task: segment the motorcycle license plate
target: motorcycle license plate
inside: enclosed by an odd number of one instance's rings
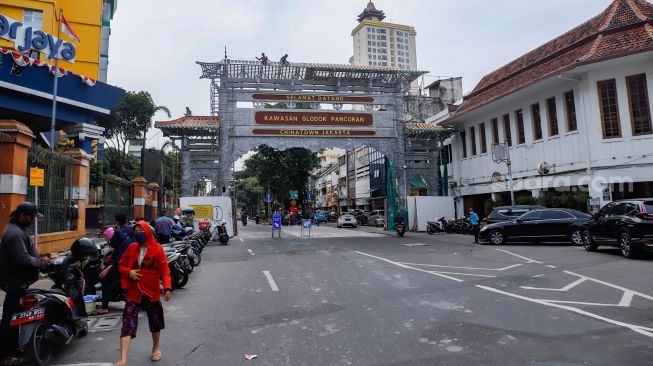
[[[45,318],[45,309],[41,308],[37,308],[19,313],[14,314],[9,325],[14,326],[19,325],[36,321]]]

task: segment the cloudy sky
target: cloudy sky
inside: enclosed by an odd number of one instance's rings
[[[367,0],[155,0],[120,1],[112,25],[109,65],[109,83],[130,90],[145,90],[151,93],[156,103],[170,107],[174,119],[181,116],[188,105],[196,116],[209,114],[209,81],[199,79],[200,69],[194,61],[217,61],[223,57],[226,45],[229,58],[252,58],[264,51],[274,61],[287,52],[290,61],[346,63],[353,52],[351,31],[357,24],[356,17],[366,5]],[[415,26],[417,33],[417,61],[419,69],[429,71],[431,75],[462,76],[465,93],[471,91],[481,77],[517,57],[598,14],[610,4],[611,0],[551,0],[541,1],[507,0],[376,0],[375,5],[387,15],[386,21]],[[161,144],[160,133],[154,132],[148,146]],[[167,119],[162,114],[157,119]]]

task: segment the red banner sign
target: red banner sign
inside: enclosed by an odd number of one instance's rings
[[[375,136],[377,132],[369,130],[325,130],[303,129],[253,129],[252,132],[255,135],[267,135],[280,136],[315,137],[362,137]]]
[[[255,114],[255,120],[256,124],[267,125],[282,125],[305,126],[373,126],[373,118],[371,114],[363,113],[344,113],[322,112],[304,112],[258,111]]]
[[[374,97],[351,96],[335,95],[324,95],[282,94],[253,94],[251,99],[259,101],[274,101],[297,102],[311,102],[334,103],[374,103]]]

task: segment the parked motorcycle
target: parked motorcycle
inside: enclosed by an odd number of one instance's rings
[[[71,248],[71,254],[58,257],[52,261],[46,270],[47,275],[55,282],[53,288],[48,290],[38,289],[28,289],[27,293],[21,300],[24,310],[13,315],[10,324],[14,326],[19,326],[19,347],[25,350],[28,364],[41,366],[49,364],[53,356],[55,350],[68,343],[74,338],[83,336],[88,333],[87,315],[83,298],[85,282],[83,273],[88,264],[99,259],[99,250],[90,239],[82,238],[75,241]]]
[[[222,220],[221,220],[217,222],[215,230],[216,233],[219,241],[224,245],[228,245],[227,244],[229,240],[229,237],[226,226],[226,222]]]
[[[438,232],[449,232],[448,222],[447,221],[444,216],[439,219],[435,221],[428,221],[427,224],[427,232],[430,234],[434,234]]]

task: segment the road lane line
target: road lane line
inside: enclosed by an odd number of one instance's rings
[[[384,258],[365,253],[357,251],[354,252],[356,253],[374,258],[381,260],[402,268],[410,269],[422,272],[441,277],[445,278],[459,282],[464,282],[463,280],[453,277],[448,276],[443,274],[440,274],[436,272],[424,270],[419,268],[413,267],[406,265]]]
[[[582,305],[596,306],[611,307],[622,307],[622,305],[618,304],[595,303],[589,302],[569,301],[563,300],[559,300],[539,299],[546,302],[557,303],[571,304]]]
[[[583,277],[563,287],[558,289],[556,288],[542,288],[526,286],[520,286],[520,288],[532,290],[545,291],[554,291],[565,292],[569,290],[587,280],[587,277]]]
[[[277,285],[269,271],[262,271],[262,272],[265,276],[267,279],[272,290],[273,291],[279,291],[279,289]]]
[[[557,267],[553,265],[545,265],[548,267],[554,269]]]
[[[496,250],[518,257],[527,261],[527,263],[535,263],[542,264],[542,262],[531,259],[517,254],[511,252],[506,250],[500,249],[496,249]]]
[[[498,271],[502,271],[520,266],[522,266],[522,264],[517,264],[501,268],[483,268],[471,267],[449,266],[444,265],[426,264],[411,263],[403,262],[398,262],[401,264],[412,266],[419,266],[436,267],[443,268],[462,269],[475,270]]]
[[[546,275],[544,274],[540,274],[532,276],[534,278],[538,278]]]
[[[248,251],[250,255],[254,256],[256,254],[251,250],[253,249],[247,249],[247,251]]]
[[[535,303],[570,311],[582,315],[612,324],[630,329],[635,332],[645,336],[653,338],[653,332],[650,328],[627,323],[608,318],[583,310],[570,306],[562,305],[538,299],[535,299],[507,292],[494,288],[482,285],[474,285],[477,287],[489,291]]]
[[[624,291],[624,295],[623,295],[621,300],[619,304],[619,306],[622,306],[629,307],[632,301],[634,294],[634,292],[629,290],[628,291]]]

